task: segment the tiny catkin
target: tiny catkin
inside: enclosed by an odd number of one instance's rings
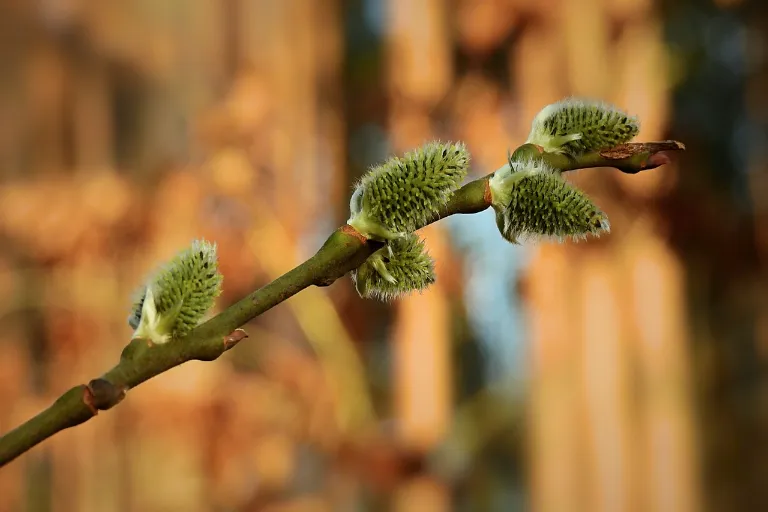
[[[629,141],[639,133],[639,122],[637,118],[628,114],[609,104],[599,101],[571,98],[546,106],[534,119],[527,142],[541,146],[547,152],[555,152],[576,155],[591,151],[597,151],[615,146]]]
[[[549,238],[559,240],[567,238],[581,239],[590,234],[598,236],[602,233],[611,230],[607,216],[599,210],[587,195],[564,180],[561,175],[539,160],[525,162],[510,162],[509,167],[491,177],[490,184],[497,225],[503,237],[513,243],[531,239]]]
[[[366,237],[383,241],[390,240],[419,229],[446,203],[467,174],[469,155],[463,143],[449,143],[431,142],[420,148],[407,153],[402,157],[394,157],[370,170],[359,182],[350,202],[351,215],[348,223]]]
[[[221,292],[222,277],[218,270],[218,264],[215,244],[202,240],[195,240],[190,247],[180,253],[152,276],[137,295],[128,319],[129,325],[135,329],[134,338],[143,338],[157,344],[165,343],[173,338],[183,337],[196,327],[214,304],[216,298]]]
[[[417,290],[421,291],[435,282],[434,262],[425,249],[424,243],[416,234],[410,234],[404,237],[393,240],[388,245],[372,254],[360,267],[352,272],[352,279],[360,296],[364,298],[377,298],[385,302]]]

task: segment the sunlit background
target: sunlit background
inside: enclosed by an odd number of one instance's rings
[[[47,441],[0,470],[0,512],[321,511],[768,511],[768,1],[745,0],[0,0],[0,432],[9,430],[44,408],[63,391],[98,376],[114,364],[131,333],[126,321],[132,292],[155,266],[198,237],[218,242],[225,289],[218,308],[224,307],[306,259],[347,216],[351,184],[372,164],[431,139],[464,140],[472,153],[474,178],[492,172],[525,137],[532,118],[543,106],[571,94],[606,99],[642,118],[641,140],[681,139],[689,149],[671,165],[632,177],[607,168],[581,171],[572,176],[610,216],[614,232],[599,240],[576,244],[510,246],[499,237],[491,212],[447,219],[422,231],[438,264],[438,283],[427,292],[388,305],[359,299],[348,277],[325,289],[310,288],[245,326],[251,337],[214,363],[189,362],[132,390],[123,404]]]

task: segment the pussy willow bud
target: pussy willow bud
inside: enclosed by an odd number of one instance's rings
[[[524,162],[513,162],[496,172],[489,182],[492,198],[492,205],[496,213],[496,221],[500,232],[505,239],[513,243],[528,239],[549,238],[560,240],[567,238],[582,239],[588,234],[598,235],[611,229],[606,215],[595,206],[588,196],[565,181],[560,174],[539,160]]]
[[[463,143],[448,143],[432,142],[401,157],[394,157],[375,167],[360,180],[350,202],[351,216],[347,223],[368,238],[382,241],[391,240],[420,228],[445,204],[467,174],[469,155]]]
[[[550,105],[540,111],[534,119],[527,142],[541,146],[547,152],[567,153],[573,155],[610,148],[629,141],[639,133],[639,123],[636,117],[631,116],[609,104],[592,100],[570,98]]]
[[[364,298],[377,298],[385,302],[416,290],[422,290],[435,282],[434,262],[425,250],[424,243],[417,235],[412,233],[403,237],[390,241],[388,245],[372,254],[359,268],[352,272],[352,277],[359,295]]]
[[[127,322],[135,331],[133,337],[146,339],[156,344],[161,344],[184,336],[200,323],[204,316],[213,305],[216,297],[221,293],[222,277],[218,270],[218,264],[215,245],[203,240],[197,240],[188,248],[180,253],[152,276],[138,294]]]

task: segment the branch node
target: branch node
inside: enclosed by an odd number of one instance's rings
[[[125,397],[127,388],[124,386],[118,386],[103,378],[98,378],[90,381],[86,387],[86,391],[84,394],[84,402],[91,408],[95,415],[98,410],[107,410],[113,407],[122,401]]]
[[[238,328],[230,334],[224,337],[223,340],[225,350],[229,350],[242,340],[248,338],[248,334],[242,329]]]
[[[320,277],[314,282],[315,286],[321,287],[325,287],[329,286],[334,283],[337,279],[336,277]]]
[[[486,179],[485,182],[484,188],[483,199],[486,203],[488,205],[492,205],[493,201],[493,197],[489,179]]]
[[[368,239],[353,227],[348,224],[346,224],[341,227],[339,231],[344,234],[350,236],[357,238],[360,242],[364,244],[368,242]]]
[[[87,386],[83,386],[83,395],[82,399],[84,404],[86,405],[94,417],[98,414],[98,408],[95,404],[95,399],[94,394],[91,389]]]

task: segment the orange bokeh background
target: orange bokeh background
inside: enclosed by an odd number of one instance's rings
[[[689,150],[661,169],[632,176],[607,169],[583,170],[571,176],[611,218],[612,234],[591,242],[511,246],[500,240],[490,212],[446,220],[423,230],[439,279],[429,291],[384,305],[358,298],[349,279],[305,291],[244,326],[251,337],[214,363],[190,362],[131,390],[123,403],[81,426],[62,432],[0,470],[0,512],[431,510],[642,511],[674,512],[756,510],[768,508],[768,378],[768,159],[764,147],[768,110],[767,5],[759,0],[419,0],[63,0],[40,2],[2,0],[0,22],[0,433],[9,430],[41,410],[64,391],[99,375],[113,365],[132,334],[126,322],[132,292],[150,270],[198,237],[218,242],[224,285],[219,310],[306,259],[347,216],[351,186],[370,165],[432,139],[464,140],[472,154],[472,176],[493,172],[526,137],[533,116],[545,105],[571,95],[597,97],[618,105],[642,119],[641,140],[681,139]]]

